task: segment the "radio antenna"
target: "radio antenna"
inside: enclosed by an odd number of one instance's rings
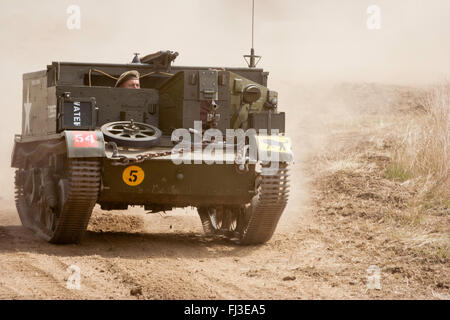
[[[254,47],[254,0],[252,0],[252,50]]]
[[[247,63],[249,68],[255,68],[261,59],[261,56],[259,56],[255,55],[254,44],[254,14],[255,0],[252,0],[252,43],[251,48],[250,55],[244,55],[244,58]]]

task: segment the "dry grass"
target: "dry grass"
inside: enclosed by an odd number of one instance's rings
[[[446,298],[450,285],[448,281],[450,250],[450,229],[449,164],[450,86],[431,89],[428,93],[416,88],[388,88],[392,99],[377,99],[383,92],[368,95],[367,100],[374,103],[363,112],[355,112],[348,117],[336,117],[330,111],[325,132],[329,133],[329,141],[313,160],[315,177],[314,182],[314,202],[317,207],[316,216],[321,224],[331,226],[328,230],[336,240],[333,249],[345,244],[342,255],[346,257],[346,252],[356,253],[361,249],[359,259],[367,259],[367,264],[376,264],[382,267],[384,277],[395,283],[398,277],[408,280],[406,286],[416,286],[414,290],[425,292],[435,298]],[[358,105],[366,105],[365,100],[357,99]],[[376,109],[379,102],[383,107]],[[401,284],[394,289],[402,288]]]
[[[436,200],[440,203],[448,206],[450,193],[449,177],[450,155],[449,151],[450,139],[450,85],[441,85],[431,89],[422,100],[422,104],[416,110],[402,133],[393,153],[393,162],[386,168],[385,177],[393,180],[404,181],[412,179],[417,188],[418,196],[421,202]]]

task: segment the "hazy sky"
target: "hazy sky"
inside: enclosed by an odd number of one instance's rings
[[[450,68],[450,0],[339,0],[256,0],[255,48],[263,57],[261,66],[270,70],[278,78],[293,81],[354,80],[405,83],[417,81],[426,82],[448,75]],[[244,66],[242,55],[249,51],[251,36],[251,0],[182,0],[160,1],[147,0],[55,1],[14,1],[0,0],[0,35],[2,42],[1,59],[20,75],[23,72],[40,69],[53,60],[126,62],[132,58],[132,53],[136,51],[144,54],[163,49],[171,49],[181,52],[176,64],[227,65]],[[81,30],[68,30],[65,23],[70,15],[65,12],[70,4],[77,4],[81,10]],[[370,4],[376,4],[381,10],[381,30],[369,30],[366,25],[368,15],[366,11]]]
[[[173,0],[169,1],[107,0],[94,1],[80,0],[17,0],[0,0],[0,30],[2,71],[0,75],[2,109],[6,110],[1,119],[1,143],[9,149],[0,160],[0,166],[7,168],[14,134],[20,132],[22,73],[42,70],[53,61],[111,62],[117,63],[130,62],[133,51],[145,54],[164,49],[174,50],[180,52],[176,65],[246,66],[242,56],[248,53],[251,43],[251,0]],[[256,0],[255,21],[255,46],[257,53],[264,56],[259,66],[271,72],[269,85],[280,92],[280,101],[298,85],[306,83],[349,81],[379,82],[404,84],[427,83],[448,79],[450,72],[450,0],[444,0],[269,0]],[[381,10],[381,30],[369,30],[366,24],[368,17],[367,8],[375,3]],[[81,29],[69,30],[66,25],[68,17],[67,8],[73,4],[81,8]]]

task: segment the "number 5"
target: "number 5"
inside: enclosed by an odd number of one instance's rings
[[[136,170],[131,170],[130,172],[130,176],[129,181],[132,182],[136,182],[137,178],[136,172],[137,173],[138,171]],[[135,179],[132,179],[133,178]]]

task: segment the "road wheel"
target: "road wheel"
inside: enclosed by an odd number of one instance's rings
[[[234,234],[238,230],[239,220],[239,208],[232,208],[221,206],[217,206],[215,207],[202,207],[198,208],[198,212],[201,220],[204,231],[206,235],[220,235],[229,236]]]

